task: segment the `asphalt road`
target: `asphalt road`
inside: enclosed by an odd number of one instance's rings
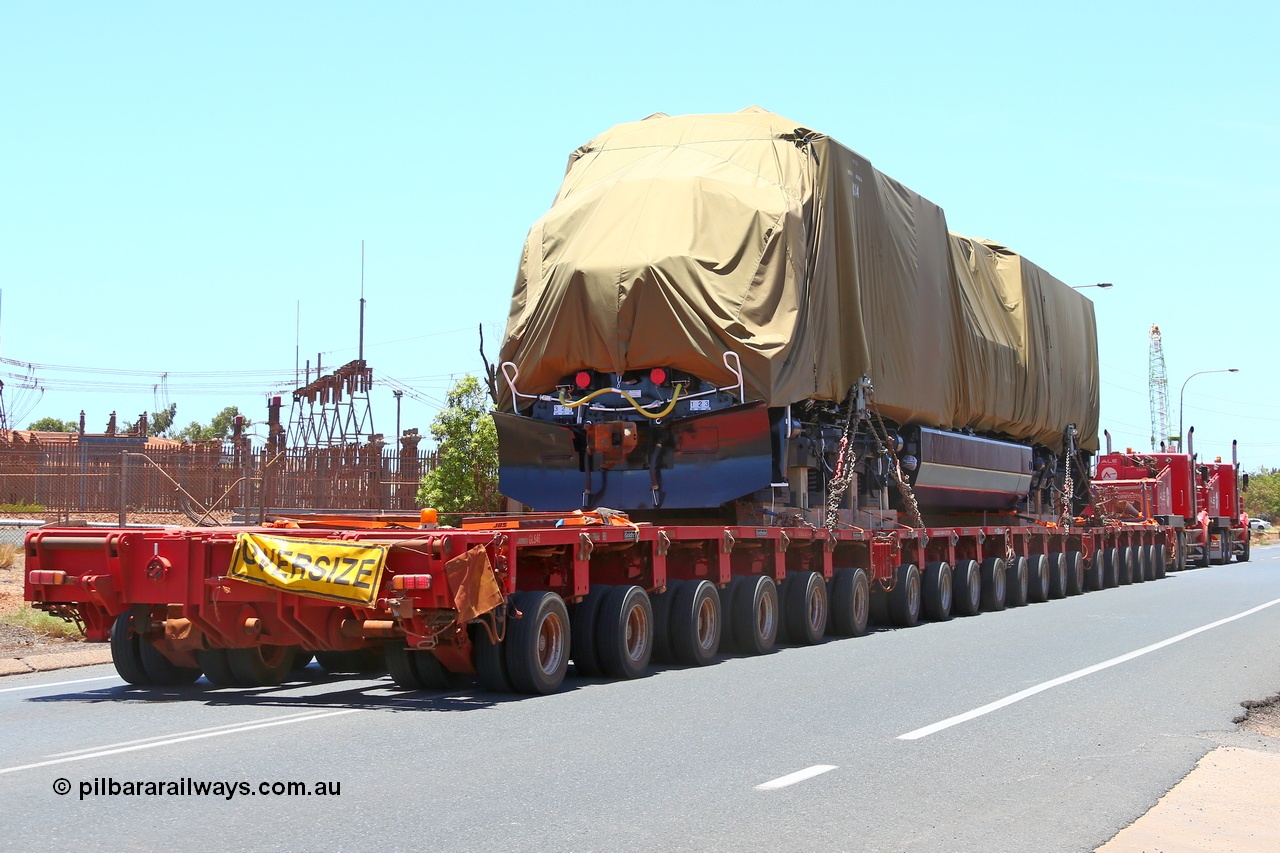
[[[722,662],[703,669],[665,669],[628,684],[570,678],[559,695],[523,699],[470,692],[407,694],[393,690],[388,679],[330,678],[267,689],[137,689],[124,686],[109,666],[0,679],[0,849],[482,850],[882,850],[961,851],[1092,850],[1140,815],[1232,730],[1240,701],[1280,692],[1280,548],[1256,549],[1251,563],[1182,572],[1162,580],[981,616]],[[233,794],[94,795],[127,783],[232,784]],[[272,795],[275,782],[325,783],[329,795]]]

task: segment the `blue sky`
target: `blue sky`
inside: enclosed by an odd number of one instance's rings
[[[332,366],[356,358],[361,241],[365,240],[366,356],[376,372],[414,387],[403,403],[402,424],[426,429],[453,376],[479,370],[476,329],[482,323],[496,353],[525,231],[550,205],[571,151],[610,126],[654,113],[731,112],[755,103],[834,137],[945,209],[952,230],[1003,242],[1071,284],[1113,281],[1113,290],[1090,290],[1099,319],[1103,425],[1121,446],[1149,447],[1147,329],[1162,326],[1175,425],[1180,386],[1195,371],[1238,366],[1240,373],[1198,376],[1186,388],[1185,415],[1203,455],[1227,454],[1238,437],[1244,467],[1280,466],[1280,406],[1272,376],[1280,176],[1279,13],[1274,3],[1074,3],[1043,12],[1028,4],[715,3],[571,4],[122,3],[0,5],[0,291],[0,357],[36,365],[44,393],[22,386],[20,365],[0,364],[7,406],[20,427],[43,415],[69,419],[86,409],[90,431],[157,407],[162,374],[182,425],[233,404],[264,421],[266,394],[290,389],[297,355]],[[377,429],[394,431],[395,405],[388,386],[373,393]]]

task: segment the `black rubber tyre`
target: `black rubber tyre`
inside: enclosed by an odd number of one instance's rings
[[[815,645],[821,642],[826,632],[829,611],[826,584],[821,575],[816,572],[793,572],[788,574],[781,587],[782,608],[783,616],[782,625],[787,643],[799,645]]]
[[[870,587],[868,577],[863,568],[836,568],[829,586],[831,607],[830,629],[834,636],[849,637],[858,637],[866,634],[870,616]]]
[[[1028,561],[1028,601],[1034,603],[1040,603],[1048,600],[1050,596],[1050,573],[1048,556],[1043,554],[1031,555]]]
[[[1007,562],[1002,558],[987,558],[982,563],[981,567],[982,589],[982,609],[989,611],[1000,611],[1005,609],[1007,592]]]
[[[975,560],[960,560],[955,566],[953,575],[954,583],[953,612],[963,616],[975,616],[981,613],[983,581],[979,565]]]
[[[477,681],[480,687],[491,692],[506,693],[514,692],[508,673],[505,652],[505,639],[495,644],[490,638],[489,632],[485,626],[477,625],[472,628],[473,664],[477,673]],[[498,623],[499,633],[505,628],[509,636],[511,620],[500,619]]]
[[[764,654],[773,649],[777,641],[777,632],[779,625],[779,604],[776,586],[772,578],[761,576],[741,577],[739,589],[735,591],[732,606],[731,628],[735,650],[743,654],[754,655]]]
[[[596,647],[601,668],[604,674],[614,678],[632,679],[641,676],[649,666],[653,648],[653,618],[652,607],[646,592],[638,586],[619,586],[612,589],[602,603],[596,630]]]
[[[922,574],[922,609],[925,617],[934,621],[944,621],[950,619],[953,603],[953,576],[951,566],[946,562],[928,562]]]
[[[293,646],[265,645],[256,647],[230,649],[226,650],[227,658],[230,668],[238,683],[244,686],[271,686],[280,684],[291,669],[297,648]]]
[[[896,579],[893,589],[889,593],[889,615],[894,625],[901,627],[912,627],[918,624],[921,611],[921,582],[919,570],[915,564],[903,564],[898,567]]]
[[[1238,562],[1249,562],[1251,555],[1251,543],[1252,533],[1251,529],[1247,528],[1244,531],[1244,540],[1241,553],[1237,557]]]
[[[715,585],[707,581],[692,581],[682,584],[677,591],[670,611],[671,651],[675,661],[681,664],[703,666],[712,663],[718,653],[723,634],[724,620],[719,593]]]
[[[671,612],[679,590],[685,582],[671,579],[667,584],[665,592],[650,594],[654,617],[653,644],[652,658],[654,662],[667,664],[675,661],[672,647]]]
[[[1178,531],[1176,534],[1176,539],[1174,551],[1174,563],[1171,570],[1176,571],[1181,571],[1185,569],[1187,565],[1187,548],[1184,531]]]
[[[128,683],[140,686],[149,686],[153,683],[143,664],[140,648],[141,639],[131,630],[130,614],[126,611],[117,616],[109,632],[109,642],[113,664],[119,676]]]
[[[1152,568],[1152,579],[1155,580],[1163,579],[1167,574],[1168,566],[1167,562],[1168,558],[1168,549],[1167,545],[1150,545],[1149,548],[1149,562]]]
[[[325,671],[331,674],[378,674],[391,671],[385,650],[374,646],[361,649],[336,651],[328,650],[319,650],[314,653],[315,659]],[[311,653],[304,653],[309,661]],[[301,669],[294,663],[293,670]]]
[[[230,666],[226,650],[221,648],[199,649],[194,653],[206,679],[213,685],[221,687],[232,687],[241,686]]]
[[[1149,543],[1149,546],[1142,546],[1142,554],[1143,580],[1156,580],[1156,547]]]
[[[1049,554],[1049,572],[1050,576],[1049,595],[1051,599],[1062,599],[1068,595],[1069,567],[1066,554],[1062,553]],[[1099,559],[1095,553],[1095,562]]]
[[[1117,579],[1118,585],[1129,585],[1133,583],[1132,577],[1134,568],[1132,556],[1132,548],[1128,546],[1121,546],[1117,548]]]
[[[1067,581],[1067,595],[1078,595],[1084,593],[1087,583],[1087,568],[1081,551],[1067,551],[1065,557],[1065,562]]]
[[[584,599],[572,608],[570,620],[571,631],[570,654],[577,675],[585,677],[598,677],[603,675],[597,651],[595,638],[600,606],[612,587],[604,585],[593,585]]]
[[[180,686],[193,684],[200,676],[202,671],[197,667],[185,667],[175,664],[166,657],[146,638],[139,637],[139,650],[142,666],[152,684],[159,686]]]
[[[1109,561],[1107,549],[1101,548],[1094,550],[1089,568],[1086,574],[1084,589],[1088,591],[1097,591],[1105,588],[1109,585],[1108,578],[1112,576],[1114,571],[1112,565]]]
[[[1104,588],[1113,588],[1119,585],[1120,560],[1118,548],[1109,547],[1102,550],[1103,564],[1104,571],[1103,584]]]
[[[1131,579],[1133,583],[1142,583],[1149,579],[1150,571],[1148,564],[1146,546],[1140,545],[1133,545],[1130,548],[1132,571],[1131,569]]]
[[[415,664],[414,659],[419,652],[408,649],[403,642],[389,642],[384,647],[384,659],[387,670],[395,684],[399,687],[408,690],[420,690],[429,688]],[[330,670],[320,655],[336,655],[342,653],[336,652],[317,653],[317,658],[328,672],[344,670]]]
[[[1018,556],[1007,566],[1006,581],[1006,605],[1010,607],[1026,606],[1029,591],[1028,560],[1024,557]]]
[[[548,591],[516,592],[512,598],[522,617],[509,621],[505,649],[508,675],[513,687],[520,693],[546,695],[557,691],[563,683],[569,663],[571,643],[570,619],[566,605],[558,594]],[[652,650],[652,616],[647,595],[638,587],[628,587],[642,597],[648,622],[646,628],[650,633],[645,639],[646,651],[644,666],[648,665],[648,655]]]

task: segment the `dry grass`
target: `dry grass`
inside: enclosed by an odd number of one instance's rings
[[[76,625],[30,607],[23,607],[0,616],[0,624],[26,629],[44,638],[69,639],[80,639],[81,633]]]
[[[14,544],[0,544],[0,570],[9,570],[17,567],[20,561],[23,551],[22,547]]]

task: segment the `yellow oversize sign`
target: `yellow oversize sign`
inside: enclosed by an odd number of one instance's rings
[[[227,577],[255,584],[283,590],[292,593],[348,603],[372,605],[381,581],[388,546],[381,545],[240,533]]]

